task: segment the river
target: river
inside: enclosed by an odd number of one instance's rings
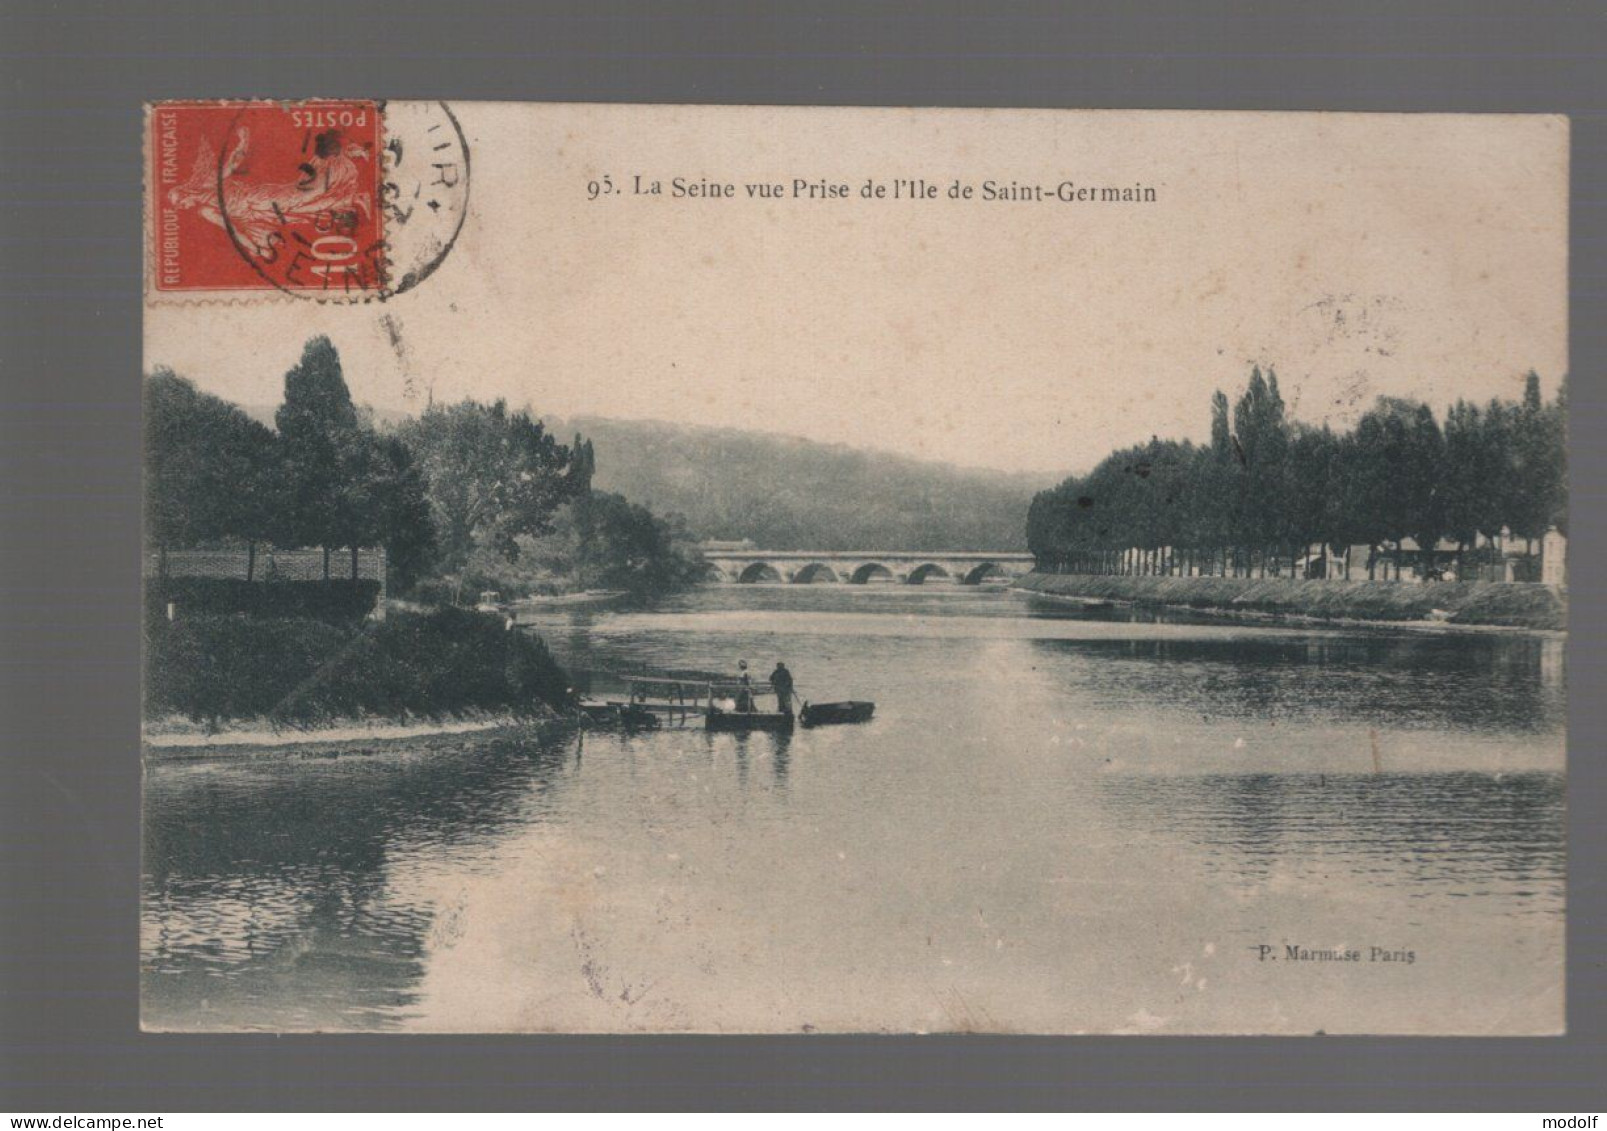
[[[538,627],[574,671],[769,668],[784,658],[806,699],[875,699],[872,723],[778,736],[709,735],[698,729],[470,734],[147,766],[142,935],[143,1022],[150,1028],[489,1031],[1002,1031],[1060,1033],[1556,1032],[1564,1025],[1564,641],[1539,634],[1250,625],[1079,607],[997,590],[930,586],[712,586],[644,610],[556,616]]]

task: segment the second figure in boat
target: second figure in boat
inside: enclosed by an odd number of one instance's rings
[[[739,674],[738,685],[734,707],[737,712],[751,712],[756,708],[753,696],[747,661],[739,661]]]

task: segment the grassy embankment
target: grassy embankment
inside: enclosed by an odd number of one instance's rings
[[[1567,611],[1565,594],[1555,587],[1536,584],[1481,582],[1445,582],[1422,584],[1361,580],[1317,580],[1032,574],[1018,581],[1018,587],[1036,593],[1090,600],[1340,620],[1375,621],[1439,621],[1460,625],[1501,626],[1551,630],[1566,629]]]
[[[410,722],[501,715],[511,718],[549,718],[566,702],[568,680],[541,640],[523,632],[506,630],[502,618],[454,608],[419,614],[395,614],[383,622],[335,624],[313,617],[256,618],[244,615],[192,614],[171,622],[154,618],[147,623],[145,716],[149,725],[186,719],[214,730],[250,724],[273,729],[304,728],[354,721]]]

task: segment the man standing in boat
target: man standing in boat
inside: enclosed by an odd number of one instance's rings
[[[793,679],[792,675],[783,662],[778,662],[770,677],[770,682],[777,697],[780,713],[792,715],[793,685]]]

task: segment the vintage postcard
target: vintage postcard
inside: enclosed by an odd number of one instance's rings
[[[149,1030],[719,1033],[1558,1034],[1564,1018],[1568,121],[1557,117],[513,104],[314,100],[157,103],[146,109],[143,1024]]]

